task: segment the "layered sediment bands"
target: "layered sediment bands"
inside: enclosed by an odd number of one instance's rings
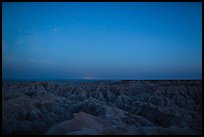
[[[64,134],[68,135],[93,134],[100,134],[104,135],[113,134],[136,134],[140,135],[157,134],[202,134],[202,81],[133,81],[93,81],[89,82],[83,81],[67,81],[31,82],[3,82],[2,87],[2,122],[3,134]]]

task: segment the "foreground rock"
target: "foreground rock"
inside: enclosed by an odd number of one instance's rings
[[[156,134],[154,135],[165,134],[181,134],[196,135],[202,134],[202,81],[97,81],[93,82],[67,81],[51,81],[49,82],[3,82],[2,89],[2,120],[3,134],[46,134],[69,135],[78,135],[82,134],[91,135],[99,135],[120,134],[129,135],[134,134],[141,135]]]

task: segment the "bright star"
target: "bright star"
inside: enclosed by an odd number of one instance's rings
[[[58,31],[57,30],[57,28],[54,28],[54,32]]]

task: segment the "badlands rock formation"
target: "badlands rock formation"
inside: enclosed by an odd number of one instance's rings
[[[202,134],[202,81],[87,81],[60,81],[38,82],[33,81],[29,82],[7,82],[2,82],[2,122],[3,134],[40,134],[63,135],[113,135],[111,134],[126,135],[130,134],[141,135],[180,134],[197,135]]]

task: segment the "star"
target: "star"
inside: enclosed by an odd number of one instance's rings
[[[54,32],[55,32],[59,29],[56,28],[54,28]]]
[[[179,10],[179,7],[177,5],[176,10]]]

